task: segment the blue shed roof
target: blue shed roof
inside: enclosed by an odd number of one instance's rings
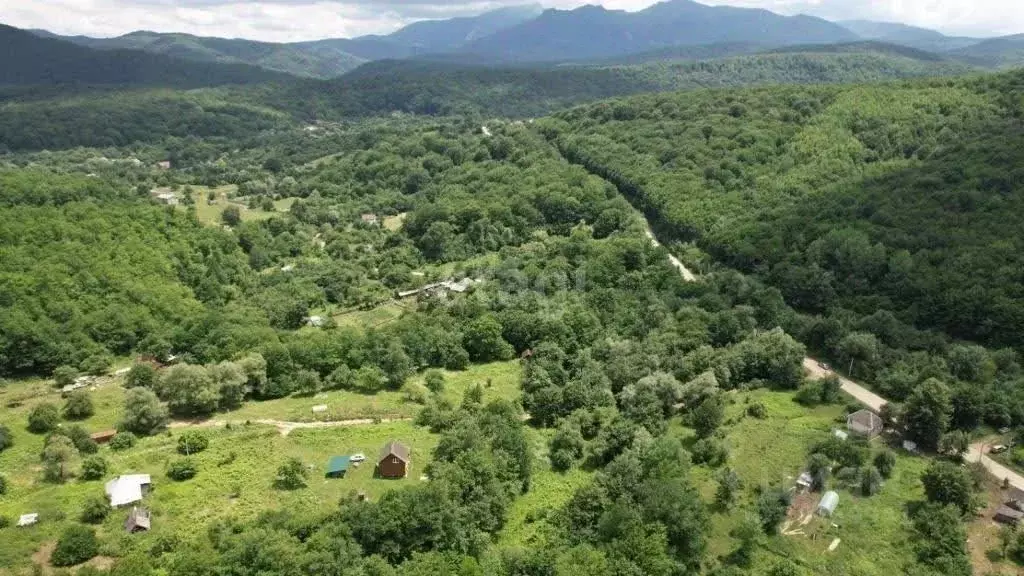
[[[329,474],[343,472],[347,471],[350,461],[350,456],[332,456],[327,467],[327,473]]]

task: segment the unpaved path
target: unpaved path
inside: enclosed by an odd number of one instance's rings
[[[169,428],[183,428],[196,427],[200,428],[223,427],[229,423],[233,426],[240,426],[249,423],[276,427],[282,436],[287,436],[295,429],[311,429],[369,425],[381,423],[408,421],[413,419],[409,417],[397,417],[395,418],[382,418],[378,419],[364,418],[329,421],[298,422],[269,419],[258,419],[242,421],[236,421],[214,419],[191,421],[175,421],[170,423]]]
[[[675,256],[669,252],[669,261],[679,272],[683,279],[688,282],[693,282],[697,280],[697,276],[690,270]],[[645,218],[645,233],[652,243],[656,246],[662,246],[655,236],[649,224]]]
[[[880,412],[882,408],[887,402],[885,399],[853,381],[827,368],[823,368],[817,360],[809,357],[805,357],[803,363],[805,370],[813,376],[817,378],[823,378],[827,376],[833,375],[839,378],[841,385],[841,389],[858,401],[876,412]]]
[[[967,462],[979,462],[994,477],[999,481],[1008,480],[1011,486],[1020,490],[1024,490],[1024,476],[990,458],[987,453],[991,447],[991,443],[979,442],[970,445],[966,458]]]

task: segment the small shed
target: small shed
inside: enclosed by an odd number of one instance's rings
[[[143,499],[143,490],[148,489],[151,484],[151,477],[147,474],[134,474],[130,475],[122,475],[106,483],[105,487],[105,491],[110,499],[110,503],[112,507],[119,507],[138,502]]]
[[[106,430],[104,431],[96,432],[90,435],[91,439],[98,444],[104,444],[108,442],[117,434],[117,430]]]
[[[17,525],[19,527],[26,527],[34,525],[38,523],[39,517],[39,513],[32,513],[28,514],[20,515]]]
[[[1004,504],[1009,507],[1019,511],[1024,512],[1024,491],[1017,488],[1011,488],[1006,495],[1004,499]]]
[[[903,449],[907,451],[907,452],[916,453],[918,452],[918,447],[916,443],[910,440],[903,440],[902,445]]]
[[[996,522],[1016,526],[1024,516],[1024,513],[1008,506],[1003,505],[996,510],[993,518]]]
[[[839,496],[837,492],[833,491],[828,491],[823,496],[816,509],[817,514],[824,517],[828,517],[833,514],[839,502]]]
[[[848,438],[848,433],[842,430],[837,429],[833,429],[833,436],[841,440],[847,440]]]
[[[389,441],[381,450],[378,459],[378,472],[381,478],[403,478],[407,475],[410,462],[410,451],[408,447],[401,443],[396,441]]]
[[[314,315],[306,318],[306,325],[312,327],[323,327],[325,323],[324,316]]]
[[[151,528],[151,517],[150,513],[147,509],[143,508],[134,507],[124,523],[126,532],[130,533],[134,533],[142,531],[149,531]]]
[[[379,225],[379,219],[377,215],[373,213],[363,213],[360,217],[362,222],[369,225]]]
[[[796,481],[796,485],[802,490],[806,490],[810,488],[813,484],[813,478],[809,472],[803,471],[799,476]]]
[[[351,458],[348,456],[332,456],[327,466],[326,477],[329,478],[340,478],[344,477],[349,467]]]
[[[870,410],[866,409],[862,409],[847,416],[847,427],[850,432],[871,438],[873,438],[881,433],[884,427],[882,419],[876,414]]]

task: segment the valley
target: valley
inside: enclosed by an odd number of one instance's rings
[[[143,31],[101,38],[0,27],[12,65],[0,70],[0,576],[699,576],[990,576],[1024,571],[1024,448],[1024,327],[1020,165],[1024,80],[1013,37],[950,35],[904,24],[822,18],[672,0],[636,10],[523,6],[408,25],[388,35],[277,42]]]

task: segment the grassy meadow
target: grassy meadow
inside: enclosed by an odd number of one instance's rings
[[[105,556],[118,556],[137,546],[150,546],[156,537],[186,537],[211,520],[224,517],[251,518],[263,510],[302,509],[321,511],[334,507],[340,500],[361,489],[372,499],[391,489],[419,482],[438,437],[408,420],[326,428],[294,429],[285,437],[275,427],[254,423],[261,419],[311,421],[311,405],[327,404],[330,411],[317,415],[319,420],[380,417],[411,418],[420,408],[396,391],[367,395],[346,391],[330,391],[316,397],[293,397],[246,404],[240,409],[213,417],[232,425],[202,428],[210,439],[210,448],[194,456],[200,471],[194,479],[176,483],[165,476],[168,464],[179,456],[176,451],[177,437],[189,427],[173,427],[165,433],[140,440],[135,447],[119,453],[101,445],[99,453],[108,460],[108,473],[102,480],[84,481],[74,478],[63,484],[44,483],[39,457],[45,437],[26,431],[27,415],[35,405],[45,402],[63,405],[60,395],[47,380],[15,381],[0,389],[0,420],[11,429],[16,444],[0,454],[0,471],[9,479],[8,493],[0,498],[0,514],[13,524],[0,530],[0,574],[17,574],[30,570],[34,554],[54,541],[69,523],[77,521],[86,498],[104,493],[103,483],[123,473],[150,473],[153,477],[154,487],[143,503],[153,512],[153,532],[128,537],[121,527],[128,510],[114,510],[98,531]],[[478,382],[485,386],[485,399],[517,399],[520,367],[517,361],[475,366],[464,372],[446,372],[445,396],[458,403],[466,389]],[[124,395],[120,377],[107,377],[91,393],[97,413],[80,423],[90,433],[114,427],[120,418]],[[404,442],[412,448],[412,465],[406,480],[375,479],[373,462],[382,444],[392,439]],[[307,465],[308,488],[285,492],[272,487],[278,466],[294,456]],[[324,470],[330,456],[359,453],[365,454],[369,461],[349,471],[344,479],[324,479]],[[35,512],[41,513],[39,525],[27,528],[13,527],[19,515]]]

